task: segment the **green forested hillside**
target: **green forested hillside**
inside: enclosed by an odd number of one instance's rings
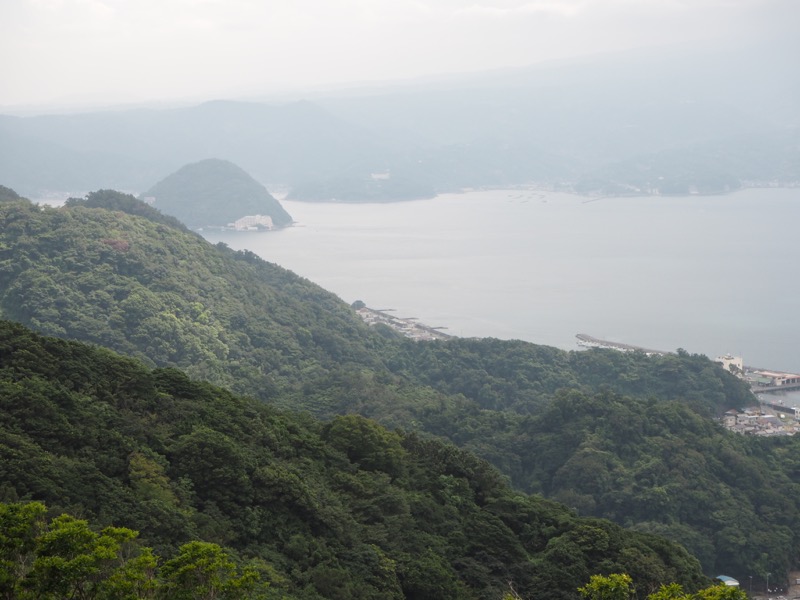
[[[0,314],[46,333],[96,343],[139,358],[150,365],[183,367],[191,376],[268,399],[291,382],[314,380],[329,368],[355,362],[365,366],[375,361],[368,349],[380,337],[371,335],[355,314],[335,296],[281,268],[249,254],[216,247],[159,215],[155,220],[125,213],[124,195],[106,191],[90,194],[85,206],[79,202],[60,208],[40,208],[24,201],[0,204]],[[101,203],[114,209],[97,208]],[[137,206],[146,206],[128,197]]]
[[[569,352],[517,341],[465,339],[423,343],[386,337],[366,327],[349,306],[319,287],[249,253],[211,245],[170,218],[124,194],[102,190],[62,208],[39,207],[15,198],[0,204],[0,314],[40,332],[94,343],[142,360],[148,367],[178,368],[193,381],[204,380],[279,407],[303,410],[324,418],[357,413],[428,440],[430,435],[445,439],[497,465],[517,489],[549,494],[585,514],[612,518],[628,526],[660,532],[693,548],[708,573],[727,572],[735,576],[776,574],[797,557],[800,541],[785,525],[800,516],[793,496],[800,469],[792,467],[791,441],[741,440],[715,426],[710,419],[729,407],[741,407],[753,400],[745,385],[702,356],[685,353],[656,357],[607,351]],[[608,456],[602,470],[586,457]]]
[[[413,423],[485,457],[507,473],[517,488],[561,501],[584,515],[601,516],[643,531],[656,532],[685,545],[700,559],[706,573],[730,573],[742,578],[755,574],[763,579],[768,572],[785,574],[800,554],[800,537],[793,525],[800,516],[800,472],[793,454],[799,444],[792,438],[753,438],[731,433],[710,417],[728,403],[751,403],[750,392],[732,378],[720,376],[709,360],[683,352],[661,357],[597,350],[569,353],[514,341],[484,340],[453,340],[417,345],[417,353],[405,352],[405,367],[442,392],[464,395],[477,400],[412,402],[365,402],[357,407],[362,413],[386,422]]]
[[[14,190],[5,186],[0,185],[0,202],[7,201],[13,201],[20,200],[21,198],[18,193]]]
[[[707,572],[734,572],[743,579],[755,573],[762,578],[769,572],[784,574],[794,566],[800,546],[795,524],[800,512],[800,484],[779,457],[797,451],[798,442],[791,438],[758,439],[730,433],[682,403],[632,399],[610,393],[585,394],[566,391],[542,414],[527,419],[519,428],[519,442],[528,454],[541,459],[522,466],[521,480],[529,482],[526,487],[575,508],[582,515],[602,515],[633,528],[678,539],[699,558]]]
[[[242,398],[205,383],[194,382],[178,369],[149,369],[137,361],[112,354],[109,350],[37,335],[17,324],[0,322],[0,501],[41,500],[56,514],[62,511],[90,518],[99,528],[112,524],[141,531],[141,540],[163,555],[174,555],[178,546],[196,538],[228,547],[245,558],[262,560],[262,572],[282,598],[331,598],[498,599],[510,585],[527,598],[572,598],[593,573],[629,572],[645,594],[672,580],[694,590],[706,583],[695,559],[679,547],[650,534],[630,532],[603,520],[578,518],[564,506],[513,491],[490,465],[448,444],[400,431],[390,431],[363,417],[343,416],[324,423],[300,414],[280,412],[262,402]]]
[[[621,393],[644,398],[679,399],[705,414],[717,415],[732,407],[746,406],[754,400],[747,386],[703,356],[689,354],[682,350],[663,356],[648,356],[643,353],[626,353],[614,351],[589,351],[567,352],[551,347],[514,340],[455,338],[446,342],[418,343],[407,340],[386,350],[393,353],[387,362],[394,371],[408,374],[420,381],[446,393],[463,395],[474,400],[484,409],[507,410],[522,414],[537,412],[562,388],[578,388],[586,390],[605,388]]]

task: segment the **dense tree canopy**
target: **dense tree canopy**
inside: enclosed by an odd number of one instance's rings
[[[682,548],[650,534],[630,532],[605,520],[579,518],[562,505],[513,491],[498,472],[487,463],[451,445],[412,433],[389,431],[363,417],[345,416],[323,423],[301,414],[280,412],[264,404],[188,378],[178,369],[153,369],[103,349],[36,335],[17,324],[0,320],[0,501],[40,500],[54,512],[87,515],[101,530],[95,534],[74,517],[58,517],[50,527],[84,540],[78,551],[105,560],[134,537],[123,527],[139,531],[142,543],[170,559],[160,565],[161,575],[183,590],[185,565],[200,565],[207,554],[232,581],[239,581],[223,551],[194,541],[228,547],[235,555],[260,560],[270,588],[298,598],[499,598],[510,580],[522,593],[555,598],[575,598],[577,588],[591,573],[633,572],[650,588],[675,580],[693,590],[705,583],[697,561]],[[74,573],[81,582],[104,570],[102,564],[81,559]],[[26,536],[16,546],[34,543]]]
[[[103,190],[63,208],[41,208],[26,202],[6,203],[0,212],[0,314],[44,332],[96,343],[136,357],[152,365],[181,367],[193,376],[268,399],[291,382],[313,380],[332,367],[353,362],[372,364],[369,346],[381,338],[369,335],[358,317],[335,296],[277,266],[252,255],[212,246],[174,221],[130,197]]]

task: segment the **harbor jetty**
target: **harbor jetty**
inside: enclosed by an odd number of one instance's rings
[[[633,345],[605,340],[599,339],[583,333],[576,334],[579,346],[590,348],[599,348],[612,349],[625,352],[641,352],[650,355],[665,355],[670,353],[664,351],[651,349]]]

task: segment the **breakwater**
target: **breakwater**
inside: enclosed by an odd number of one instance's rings
[[[582,333],[576,335],[579,345],[583,347],[612,349],[625,352],[642,352],[649,355],[664,355],[669,354],[668,352],[622,343],[599,339]]]

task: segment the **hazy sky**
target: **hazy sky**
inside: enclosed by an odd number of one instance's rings
[[[0,0],[0,19],[4,29],[0,41],[0,107],[70,103],[132,103],[151,100],[202,99],[269,93],[290,87],[322,86],[339,83],[405,79],[428,75],[531,64],[552,59],[693,40],[742,39],[800,27],[800,0]]]

